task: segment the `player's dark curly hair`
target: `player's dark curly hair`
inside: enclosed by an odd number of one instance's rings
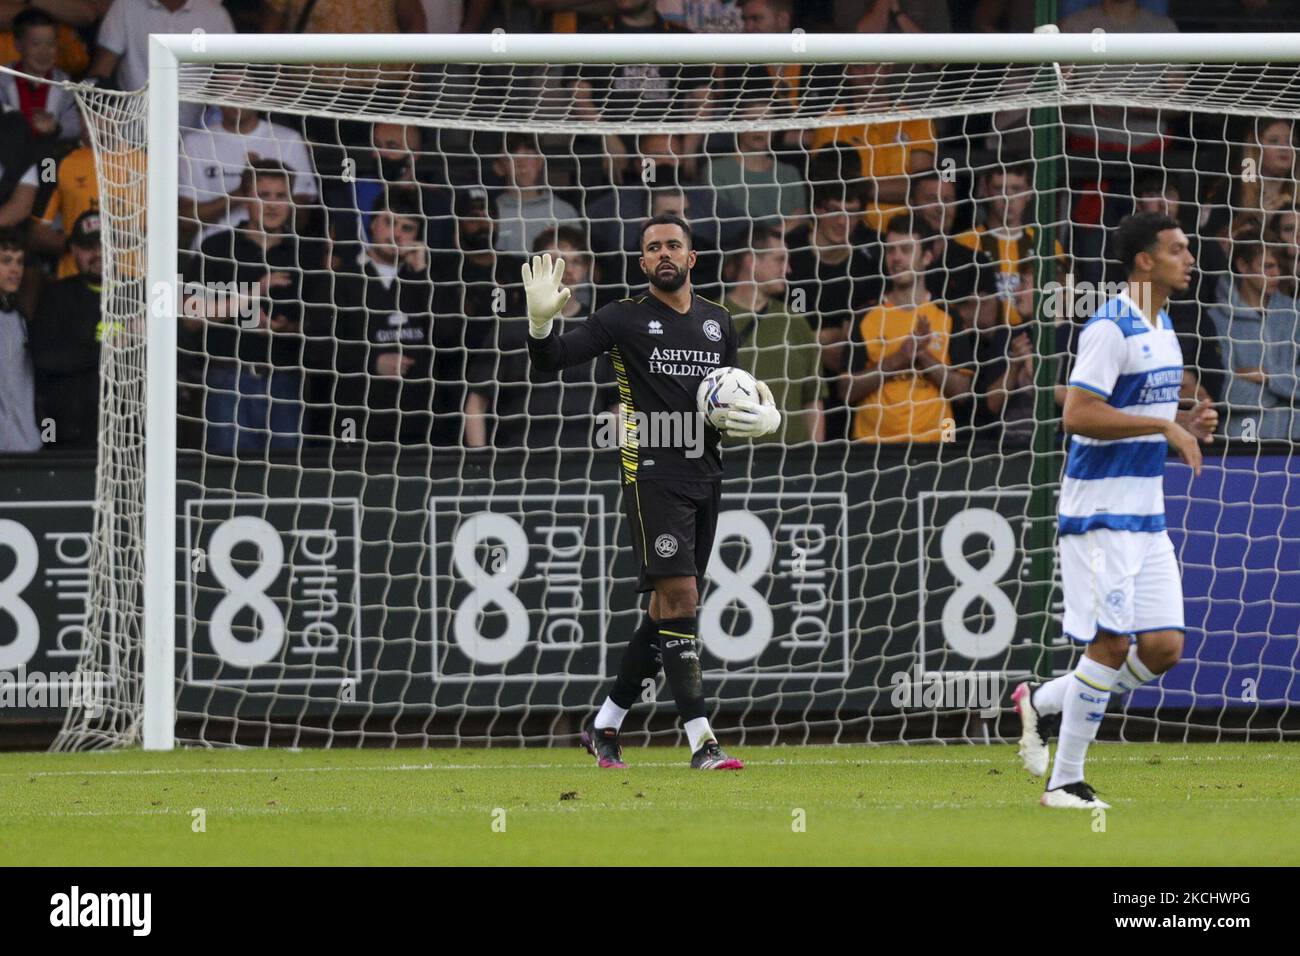
[[[666,213],[650,217],[643,222],[638,239],[638,248],[642,248],[644,244],[644,237],[647,230],[656,225],[673,225],[678,227],[683,233],[686,239],[687,249],[693,248],[693,237],[690,225],[680,217],[669,213]]]
[[[1129,215],[1120,221],[1113,237],[1115,256],[1121,263],[1126,271],[1131,272],[1135,265],[1136,255],[1142,252],[1151,252],[1157,242],[1159,233],[1166,230],[1182,228],[1175,219],[1162,213],[1143,212]]]

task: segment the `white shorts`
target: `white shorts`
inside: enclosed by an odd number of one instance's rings
[[[1091,643],[1099,628],[1121,635],[1160,630],[1184,630],[1184,609],[1180,572],[1171,540],[1165,532],[1138,532],[1097,529],[1082,534],[1059,537],[1065,611],[1064,633],[1076,642]]]

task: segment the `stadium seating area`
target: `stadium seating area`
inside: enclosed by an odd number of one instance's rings
[[[570,321],[645,287],[635,248],[640,220],[671,211],[691,222],[699,258],[693,278],[701,294],[724,301],[735,315],[783,316],[784,343],[760,332],[744,362],[759,368],[777,348],[802,357],[783,364],[787,414],[797,427],[774,441],[939,441],[906,410],[917,394],[878,397],[866,415],[852,376],[871,356],[868,342],[889,324],[894,291],[922,282],[932,306],[931,326],[949,339],[943,360],[971,382],[947,411],[962,435],[1024,446],[1031,434],[1036,363],[1032,327],[1038,267],[1030,144],[1024,115],[852,124],[763,132],[763,103],[786,100],[793,112],[828,76],[753,68],[739,79],[759,94],[752,128],[733,134],[492,134],[391,123],[347,122],[186,105],[180,146],[181,263],[188,296],[181,331],[181,445],[219,455],[265,457],[349,441],[456,448],[588,447],[593,414],[618,405],[612,370],[603,364],[548,379],[528,367],[519,280],[521,257],[546,250],[566,258]],[[1065,156],[1053,269],[1078,281],[1108,281],[1106,231],[1135,208],[1168,210],[1196,242],[1198,278],[1170,311],[1185,347],[1184,397],[1220,401],[1229,438],[1236,418],[1259,418],[1262,439],[1297,439],[1298,136],[1291,120],[1105,112],[1064,116]],[[1033,0],[814,0],[620,0],[606,1],[272,0],[84,0],[0,17],[0,55],[20,73],[132,89],[143,84],[147,32],[226,32],[735,31],[1021,31],[1033,28]],[[0,419],[0,454],[94,449],[97,437],[101,272],[96,168],[75,104],[66,90],[3,73],[0,79]],[[1279,0],[1061,0],[1062,31],[1300,29],[1294,6]],[[632,116],[618,92],[644,80],[607,67],[547,77],[592,116]],[[661,76],[676,111],[731,108],[714,93],[726,69],[672,67]],[[845,83],[871,90],[878,68],[848,66]],[[217,300],[203,290],[233,282],[258,292]],[[1253,184],[1226,174],[1242,160],[1255,161],[1261,174]],[[1067,352],[1080,319],[1057,327],[1058,350]],[[910,260],[887,254],[901,243],[914,246]],[[1293,343],[1289,351],[1258,348],[1263,340]]]

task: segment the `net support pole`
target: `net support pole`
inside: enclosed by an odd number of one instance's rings
[[[178,233],[178,139],[179,133],[178,58],[153,36],[149,43],[149,141],[147,193],[148,256],[147,260],[146,367],[144,560],[143,745],[145,750],[171,750],[175,742],[175,611],[177,303],[176,273]]]
[[[1034,108],[1031,115],[1033,160],[1035,180],[1037,235],[1035,293],[1034,352],[1036,356],[1035,399],[1029,510],[1029,544],[1031,559],[1031,608],[1040,615],[1039,646],[1033,669],[1039,679],[1051,678],[1050,642],[1052,635],[1051,601],[1053,588],[1055,503],[1051,491],[1059,477],[1055,442],[1057,411],[1055,401],[1057,374],[1055,316],[1044,316],[1043,297],[1048,282],[1055,281],[1058,162],[1061,135],[1059,110],[1053,107]],[[1036,14],[1039,27],[1056,22],[1056,0],[1038,0]]]

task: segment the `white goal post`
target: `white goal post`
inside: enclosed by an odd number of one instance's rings
[[[232,65],[253,67],[253,78],[296,66],[317,68],[346,64],[457,64],[472,67],[535,65],[550,68],[584,64],[826,64],[881,63],[941,66],[927,74],[905,71],[896,114],[904,118],[958,116],[972,111],[1108,105],[1249,115],[1298,115],[1300,85],[1267,71],[1234,73],[1238,66],[1300,63],[1300,35],[1211,34],[1071,35],[803,34],[789,35],[682,35],[667,43],[653,36],[484,34],[480,35],[154,35],[150,37],[147,138],[147,302],[138,303],[146,331],[142,566],[126,561],[111,564],[141,575],[142,686],[138,732],[146,750],[167,750],[177,745],[177,572],[178,562],[177,519],[177,330],[181,307],[177,278],[180,106],[190,96],[221,104],[222,78]],[[258,92],[256,81],[237,90],[238,101],[262,109],[307,115],[422,120],[414,111],[399,113],[402,103],[340,86],[332,100],[325,89],[291,82]],[[523,94],[493,110],[454,99],[427,107],[441,124],[476,129],[552,130],[567,120],[550,102],[531,101]],[[664,124],[637,117],[590,123],[585,132],[653,132]],[[775,115],[765,123],[774,130],[827,126],[844,118]],[[978,70],[963,73],[960,65],[1013,64],[1001,73],[1001,84],[980,85]],[[736,128],[729,117],[700,117],[691,126],[703,134]],[[1108,70],[1123,64],[1157,65],[1167,83],[1151,83],[1151,74]],[[97,534],[100,547],[132,547]],[[70,720],[64,734],[77,737],[77,726]],[[209,87],[200,68],[214,70]]]

